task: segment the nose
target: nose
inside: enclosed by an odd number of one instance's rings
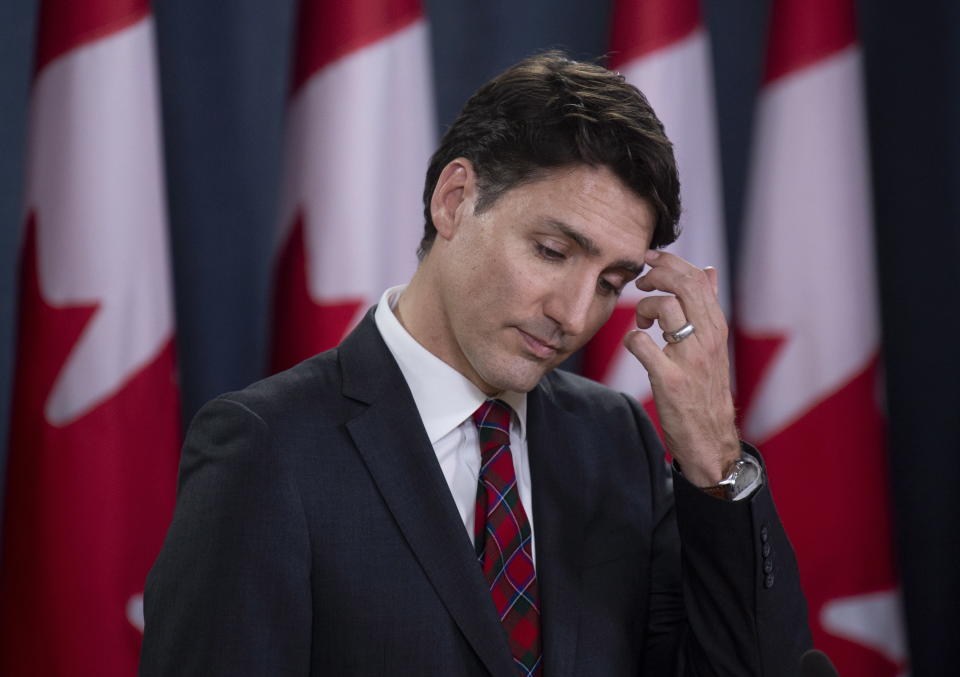
[[[596,297],[596,281],[592,277],[588,279],[570,276],[553,285],[544,305],[544,311],[547,316],[558,324],[563,334],[575,336],[583,333],[588,327],[590,320],[592,308]]]

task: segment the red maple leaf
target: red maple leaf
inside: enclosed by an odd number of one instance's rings
[[[364,306],[363,298],[349,298],[334,302],[316,302],[311,295],[309,288],[302,216],[298,215],[291,230],[289,238],[277,261],[274,291],[273,320],[273,336],[271,370],[275,372],[288,368],[313,355],[338,345],[352,326],[358,313]]]
[[[761,448],[780,515],[798,557],[802,584],[808,601],[815,645],[829,654],[842,674],[852,677],[897,676],[898,667],[872,649],[825,632],[819,621],[822,607],[831,600],[894,588],[897,584],[891,535],[891,522],[885,447],[885,424],[877,400],[880,359],[875,358],[834,391],[826,393],[801,414],[766,440],[754,440]],[[788,340],[787,335],[754,335],[735,330],[738,382],[738,407],[742,420],[756,404],[756,393]]]
[[[127,618],[127,603],[142,590],[146,574],[158,552],[173,510],[180,431],[172,339],[150,362],[134,373],[111,395],[77,419],[62,425],[51,424],[44,415],[45,404],[66,360],[98,309],[97,305],[54,307],[43,298],[38,267],[36,226],[32,215],[28,222],[21,262],[18,343],[0,586],[0,674],[71,674],[134,675],[142,636]]]

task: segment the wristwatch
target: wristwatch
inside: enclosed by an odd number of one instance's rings
[[[744,454],[730,468],[724,478],[716,485],[702,488],[703,491],[715,497],[730,500],[737,500],[748,496],[762,482],[762,468],[757,460],[752,455]]]

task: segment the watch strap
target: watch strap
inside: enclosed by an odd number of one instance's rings
[[[725,487],[718,484],[719,485],[715,485],[701,488],[702,491],[716,498],[723,499],[727,499],[727,492]]]

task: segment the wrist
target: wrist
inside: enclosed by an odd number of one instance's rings
[[[700,454],[693,457],[692,461],[688,458],[677,458],[678,464],[684,476],[690,483],[699,488],[704,488],[718,485],[729,473],[732,467],[744,455],[738,438],[725,443],[711,455]]]
[[[705,487],[701,489],[712,496],[730,501],[736,501],[750,496],[763,483],[763,474],[762,467],[757,459],[748,453],[744,453],[739,460],[734,463],[725,477],[715,486]]]

